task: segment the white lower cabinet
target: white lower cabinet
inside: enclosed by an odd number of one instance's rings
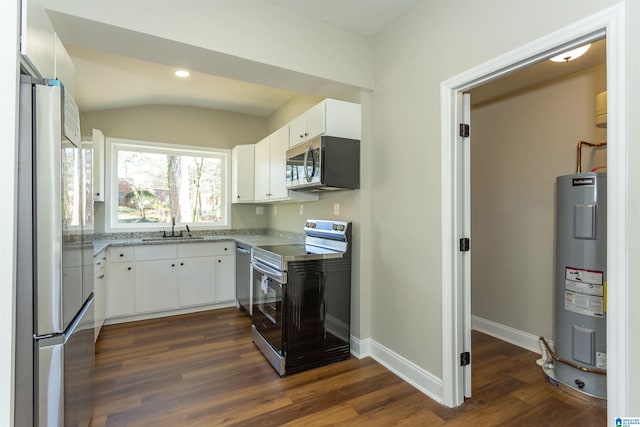
[[[106,318],[107,300],[107,287],[106,264],[106,250],[103,250],[94,256],[94,300],[95,314],[94,337],[94,342],[98,337]]]
[[[232,240],[223,242],[150,245],[110,249],[109,261],[107,318],[127,317],[180,310],[184,312],[199,306],[207,306],[219,303],[231,302],[235,300],[235,244]],[[134,250],[131,254],[123,249]]]
[[[135,313],[141,313],[172,309],[178,307],[178,293],[176,259],[170,260],[165,259],[156,261],[141,261],[136,263],[135,304]]]
[[[108,268],[107,313],[107,318],[131,315],[135,313],[134,300],[135,272],[135,262],[115,262],[109,263]]]
[[[178,288],[179,302],[180,306],[189,306],[207,303],[212,303],[216,301],[216,290],[214,284],[214,278],[217,270],[213,256],[208,257],[186,258],[179,259],[178,278]]]
[[[215,292],[217,301],[230,301],[235,300],[235,254],[231,255],[217,256],[215,262]]]

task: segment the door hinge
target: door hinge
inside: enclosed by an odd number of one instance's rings
[[[464,352],[460,354],[460,366],[466,366],[470,365],[471,359],[470,352]]]
[[[463,138],[468,138],[470,135],[470,125],[468,124],[460,123],[459,126],[459,136]]]
[[[462,252],[466,252],[470,250],[470,239],[468,238],[461,238],[459,241],[459,250]]]

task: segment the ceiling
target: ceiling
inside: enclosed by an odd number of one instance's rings
[[[74,63],[77,77],[75,98],[80,110],[85,112],[116,108],[155,104],[193,106],[267,117],[282,106],[295,92],[192,71],[189,78],[179,78],[174,75],[175,69],[169,66],[128,56],[122,56],[88,47],[82,32],[63,28],[77,24],[67,16],[51,11],[50,16]],[[366,37],[371,37],[389,25],[420,0],[264,0],[304,16],[330,24]]]
[[[199,72],[192,72],[189,78],[178,78],[173,73],[176,69],[166,65],[129,56],[122,56],[87,47],[78,37],[83,36],[81,32],[68,31],[63,40],[76,68],[77,77],[75,98],[81,111],[85,112],[142,105],[177,105],[201,107],[267,117],[289,100],[297,92]],[[265,0],[306,17],[319,20],[366,37],[374,37],[421,0]],[[512,92],[597,65],[605,62],[604,41],[599,41],[583,57],[574,61],[559,64],[544,61],[495,81],[487,83],[471,91],[474,104],[488,101]],[[58,32],[65,33],[59,26],[66,24],[61,15],[50,14]]]
[[[572,61],[559,63],[548,60],[543,60],[526,68],[510,74],[496,80],[486,83],[470,91],[472,104],[475,105],[488,102],[528,88],[532,88],[551,80],[559,78],[602,64],[606,62],[606,45],[605,38],[592,43],[588,51],[582,56]]]

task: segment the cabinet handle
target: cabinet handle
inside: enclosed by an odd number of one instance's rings
[[[304,138],[304,136],[305,135],[301,134],[300,133],[299,138],[303,139],[301,138]]]
[[[181,262],[180,265],[183,266],[184,264],[185,263]]]
[[[104,278],[104,274],[103,274],[99,276],[98,275],[98,279],[103,279]]]
[[[125,255],[122,253],[118,256],[122,257]]]
[[[222,260],[218,259],[218,263],[221,263],[221,261]]]
[[[127,270],[130,270],[128,271],[132,270],[132,267],[128,267]]]
[[[227,251],[228,249],[229,248],[225,247],[224,250]]]
[[[171,264],[172,267],[175,267],[175,264]]]

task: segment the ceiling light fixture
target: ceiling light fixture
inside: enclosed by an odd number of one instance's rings
[[[176,70],[174,74],[178,77],[183,77],[181,78],[187,77],[190,75],[189,71],[185,70]]]
[[[564,52],[549,59],[552,61],[555,62],[568,62],[578,58],[584,54],[590,48],[591,44],[589,44]]]

